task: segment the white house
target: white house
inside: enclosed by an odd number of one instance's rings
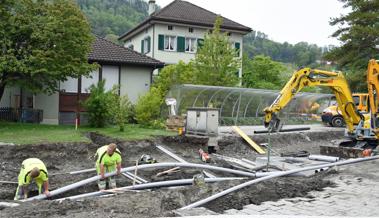
[[[175,64],[181,61],[188,62],[195,57],[196,50],[204,38],[204,34],[213,28],[217,14],[188,2],[180,0],[176,0],[160,10],[155,12],[155,0],[149,0],[149,12],[150,16],[138,25],[120,37],[119,40],[123,41],[125,46],[140,52],[168,64]],[[222,31],[227,32],[235,48],[239,50],[240,57],[242,56],[243,40],[243,36],[251,31],[251,28],[245,26],[231,20],[223,17],[223,23],[221,27]],[[242,72],[240,69],[239,76],[242,77]]]
[[[84,112],[79,102],[85,100],[90,94],[88,89],[91,84],[96,84],[99,80],[106,79],[106,89],[109,90],[115,85],[120,85],[120,95],[127,95],[132,103],[136,103],[139,96],[145,94],[151,87],[153,70],[164,67],[164,63],[124,47],[115,44],[97,36],[92,46],[92,50],[88,58],[88,62],[95,62],[101,65],[99,69],[91,73],[89,77],[73,78],[68,78],[68,80],[59,84],[59,91],[51,95],[43,94],[34,94],[19,87],[7,87],[3,96],[0,102],[0,108],[11,108],[15,109],[22,108],[38,109],[43,111],[42,123],[57,124],[74,124],[77,111]],[[1,109],[0,111],[0,120],[1,118]]]

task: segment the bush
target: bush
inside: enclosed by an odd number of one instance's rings
[[[129,100],[127,95],[121,96],[115,93],[118,89],[114,88],[113,90],[112,97],[112,102],[110,110],[113,122],[118,126],[120,131],[123,132],[126,124],[129,122],[130,115],[132,110],[132,105],[130,101]]]
[[[91,94],[88,99],[84,102],[83,107],[87,110],[88,114],[88,119],[90,127],[104,127],[108,121],[112,116],[111,110],[113,102],[113,95],[112,91],[105,91],[105,80],[100,80],[97,85],[91,85],[89,89]]]
[[[136,118],[137,122],[140,124],[145,125],[149,125],[153,124],[154,120],[156,120],[160,118],[160,108],[163,102],[162,94],[161,93],[156,87],[152,87],[150,91],[145,95],[139,98],[137,105],[135,106]]]

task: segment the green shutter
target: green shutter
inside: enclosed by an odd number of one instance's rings
[[[240,55],[240,43],[238,42],[235,43],[235,48],[237,53],[236,56],[239,57]]]
[[[141,40],[141,53],[144,54],[144,40]]]
[[[178,36],[177,39],[177,51],[180,52],[185,52],[185,37],[182,37]]]
[[[164,35],[159,35],[158,38],[158,49],[160,50],[164,50]]]
[[[147,43],[148,47],[147,52],[148,54],[151,50],[151,37],[149,37],[151,36],[147,37]]]
[[[204,39],[199,39],[197,40],[198,48],[201,48],[202,47],[204,43]]]

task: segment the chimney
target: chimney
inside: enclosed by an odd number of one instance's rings
[[[156,8],[155,4],[155,0],[149,0],[148,5],[149,6],[148,10],[148,14],[150,15],[154,13]]]

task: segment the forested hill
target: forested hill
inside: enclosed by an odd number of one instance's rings
[[[273,60],[286,63],[292,63],[298,66],[317,66],[319,61],[321,61],[323,54],[333,47],[330,46],[320,47],[314,44],[310,44],[306,42],[301,42],[294,44],[286,43],[288,42],[281,43],[270,40],[267,35],[261,32],[253,30],[251,33],[247,34],[244,38],[244,50],[250,58],[259,55],[265,55],[271,57]]]
[[[148,5],[146,1],[140,0],[77,0],[78,5],[87,17],[91,25],[93,33],[94,33],[100,36],[105,37],[112,39],[112,40],[131,29],[144,19],[147,17]]]
[[[148,5],[147,1],[141,0],[77,0],[78,4],[87,17],[92,27],[92,32],[115,42],[117,42],[118,37],[135,26],[147,17]],[[256,31],[254,31],[244,37],[244,50],[249,56],[251,58],[257,55],[265,55],[270,57],[274,60],[282,62],[295,64],[298,66],[308,66],[315,65],[317,60],[321,60],[322,52],[325,49],[303,42],[298,43],[294,45],[287,43],[280,43],[270,40],[266,34]]]

